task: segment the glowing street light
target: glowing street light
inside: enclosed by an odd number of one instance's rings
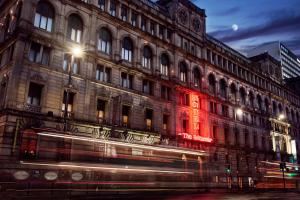
[[[236,113],[239,117],[240,116],[244,113],[243,112],[241,108],[237,108],[239,109],[236,109]]]
[[[73,57],[81,57],[83,53],[83,51],[81,47],[80,46],[76,46],[72,48],[71,51]]]
[[[285,115],[284,114],[280,114],[278,117],[279,120],[281,120],[285,119]]]

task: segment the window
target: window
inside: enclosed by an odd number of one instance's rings
[[[153,111],[152,109],[146,109],[145,113],[146,121],[146,126],[147,130],[151,130],[153,125],[152,126]]]
[[[228,117],[229,115],[229,109],[227,105],[222,105],[222,114],[224,117]]]
[[[69,69],[68,68],[70,63],[72,62],[72,66],[71,69],[70,69],[73,74],[78,74],[79,72],[80,65],[81,59],[79,58],[73,58],[73,63],[71,60],[72,56],[69,54],[65,54],[64,57],[63,66],[63,70],[68,72]]]
[[[188,127],[189,129],[188,123],[189,123],[187,119],[183,119],[182,122],[182,132],[184,133],[188,133]]]
[[[53,31],[52,30],[53,23],[54,17],[54,10],[52,6],[48,3],[43,1],[40,1],[37,6],[35,15],[34,24],[35,27],[40,28],[49,32]]]
[[[250,92],[249,95],[249,102],[251,107],[254,108],[254,96],[252,92]]]
[[[217,103],[215,102],[210,102],[210,112],[213,113],[217,114]]]
[[[150,47],[149,46],[145,46],[143,50],[143,54],[142,65],[144,68],[151,69],[152,63],[152,52]]]
[[[137,18],[138,14],[134,12],[132,12],[131,20],[131,24],[132,26],[136,26],[137,24]]]
[[[116,16],[116,4],[115,0],[110,0],[110,10],[109,11],[110,15],[115,16]]]
[[[162,85],[161,88],[161,98],[165,100],[170,100],[171,95],[170,94],[171,89],[169,87],[165,86]]]
[[[187,82],[187,67],[185,63],[183,62],[182,61],[179,65],[179,73],[180,81],[185,82]]]
[[[140,28],[144,31],[146,31],[146,19],[143,15],[141,18],[141,27]]]
[[[127,127],[129,126],[129,121],[130,107],[125,105],[123,105],[122,108],[122,126]]]
[[[165,27],[163,25],[159,25],[159,36],[162,40],[163,39],[165,30]]]
[[[155,26],[154,22],[150,22],[150,31],[151,35],[155,35]]]
[[[200,71],[196,66],[193,70],[193,83],[194,87],[196,87],[200,88],[201,86],[201,78]]]
[[[100,10],[104,11],[105,9],[105,0],[98,0],[98,6],[100,9]]]
[[[217,93],[216,92],[216,83],[215,78],[213,74],[211,74],[208,76],[209,88],[209,92],[213,94]]]
[[[121,7],[121,18],[123,21],[127,21],[127,7],[123,5]]]
[[[49,65],[50,55],[50,48],[46,47],[34,42],[32,42],[29,54],[29,60],[33,62],[40,63],[44,65]]]
[[[220,86],[219,92],[220,90],[220,95],[222,98],[226,98],[227,96],[227,87],[226,83],[224,79],[221,79],[219,83],[219,88]]]
[[[123,40],[122,47],[122,59],[126,60],[127,61],[131,62],[133,57],[133,44],[131,39],[127,37],[126,36]]]
[[[107,54],[111,54],[112,40],[111,34],[109,30],[106,28],[101,28],[98,41],[98,50]]]
[[[168,55],[166,54],[162,54],[161,57],[160,70],[162,75],[168,76],[169,74],[169,68],[170,64]]]
[[[97,118],[99,123],[100,123],[104,122],[105,118],[105,114],[106,102],[104,100],[98,99],[97,102]]]
[[[27,100],[27,104],[28,104],[36,106],[40,106],[41,100],[41,98],[43,86],[39,84],[33,83],[31,82],[29,86],[29,90]]]
[[[71,14],[68,19],[68,22],[67,37],[70,39],[75,42],[80,43],[82,38],[83,28],[83,24],[82,20],[79,16],[75,14]]]
[[[104,82],[111,83],[111,68],[105,67],[104,67],[101,65],[97,65],[96,76],[96,80],[98,80]]]
[[[73,109],[74,98],[75,94],[71,92],[68,92],[64,91],[63,102],[62,107],[62,111],[64,115],[65,110],[65,106],[67,103],[67,116],[70,117],[72,115]]]
[[[121,83],[122,87],[126,88],[133,89],[133,77],[132,75],[128,75],[127,73],[122,72],[121,75]]]
[[[240,101],[244,106],[246,103],[246,93],[244,88],[240,88]]]
[[[169,129],[169,116],[164,114],[163,117],[163,129],[164,131],[168,131]]]
[[[182,105],[189,106],[189,94],[184,93],[180,93],[179,96],[179,103]]]
[[[153,82],[147,80],[143,80],[143,90],[142,88],[144,94],[145,93],[150,95],[153,95]]]

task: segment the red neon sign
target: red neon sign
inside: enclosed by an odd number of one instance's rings
[[[210,143],[214,140],[211,138],[204,137],[197,135],[193,135],[186,133],[179,133],[178,135],[183,137],[181,138],[188,140],[192,140],[202,142],[206,142]]]

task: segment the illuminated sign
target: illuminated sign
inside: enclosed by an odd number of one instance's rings
[[[199,101],[199,97],[196,95],[192,95],[191,102],[192,100],[191,105],[193,109],[192,113],[193,117],[192,115],[193,132],[194,130],[196,135],[197,134],[199,133],[200,126],[199,121],[200,123],[199,116],[199,107],[200,109]]]
[[[177,135],[182,136],[183,139],[198,141],[202,142],[206,142],[210,143],[214,140],[211,138],[204,137],[197,135],[193,135],[186,133],[180,133]]]

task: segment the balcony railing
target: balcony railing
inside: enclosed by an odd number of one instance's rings
[[[24,110],[30,112],[36,113],[40,113],[41,111],[41,107],[36,105],[28,104],[24,104]]]

